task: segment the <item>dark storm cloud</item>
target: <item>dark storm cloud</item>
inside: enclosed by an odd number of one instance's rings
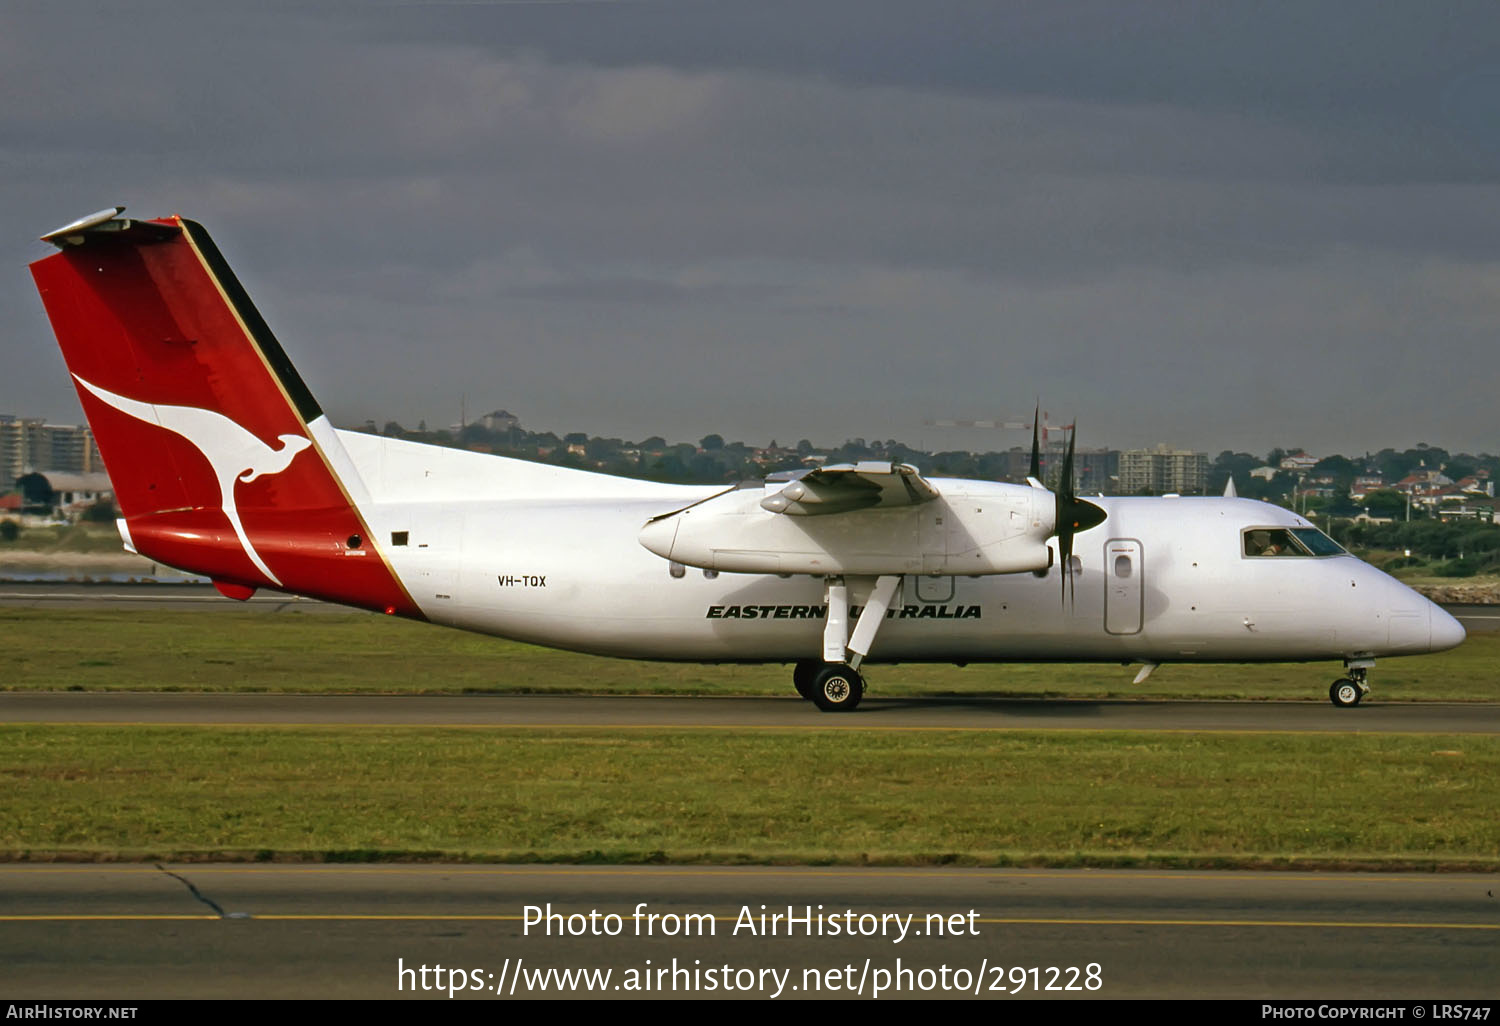
[[[1391,136],[1393,127],[1411,146],[1397,167],[1332,162],[1321,170],[1355,177],[1422,174],[1494,176],[1494,167],[1466,153],[1461,111],[1476,72],[1495,68],[1494,11],[1489,3],[1359,4],[1289,0],[1279,3],[1119,2],[1115,0],[978,3],[967,0],[767,0],[753,4],[699,0],[607,5],[458,5],[436,20],[427,4],[397,4],[365,28],[385,38],[441,40],[485,47],[493,52],[605,67],[651,64],[704,71],[745,70],[912,90],[1061,99],[1111,107],[1165,106]]]
[[[621,4],[314,5],[277,11],[124,4],[108,19],[81,5],[13,6],[0,16],[0,221],[16,240],[113,201],[140,215],[176,211],[205,220],[336,418],[456,419],[458,396],[519,410],[531,426],[615,434],[913,437],[923,416],[1016,414],[1038,393],[1077,407],[1099,441],[1263,448],[1291,441],[1350,449],[1421,441],[1491,449],[1489,327],[1500,312],[1496,125],[1500,91],[1490,46],[1499,20],[1487,6],[1363,5],[984,4],[670,2]],[[23,312],[5,347],[14,382],[0,407],[43,396],[54,419],[73,410],[27,281],[0,284],[7,307]],[[1441,403],[1415,383],[1442,379]]]

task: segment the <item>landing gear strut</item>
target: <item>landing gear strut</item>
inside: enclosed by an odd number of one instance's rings
[[[1358,705],[1370,689],[1366,681],[1369,668],[1373,665],[1373,660],[1350,660],[1345,662],[1348,669],[1348,676],[1335,681],[1330,687],[1329,696],[1335,707],[1346,708]]]
[[[825,580],[826,613],[822,661],[800,660],[794,668],[793,681],[798,693],[826,712],[851,711],[857,707],[864,694],[865,683],[858,670],[891,606],[902,579],[902,575],[886,575],[873,578],[869,595],[851,633],[849,623],[850,589],[844,577],[830,577]]]

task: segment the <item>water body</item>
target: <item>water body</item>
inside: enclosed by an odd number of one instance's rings
[[[110,584],[149,583],[175,584],[194,583],[209,584],[209,578],[158,566],[148,573],[101,570],[92,571],[75,567],[47,570],[24,567],[0,567],[0,582],[15,583],[55,583]]]

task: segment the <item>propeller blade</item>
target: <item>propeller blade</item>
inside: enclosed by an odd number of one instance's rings
[[[1074,464],[1076,440],[1076,421],[1068,442],[1061,475],[1055,494],[1055,528],[1062,571],[1062,598],[1067,599],[1075,535],[1098,525],[1104,521],[1107,515],[1101,507],[1077,497],[1074,482]],[[1076,601],[1076,582],[1074,596]]]
[[[1073,536],[1071,532],[1060,532],[1058,536],[1059,560],[1061,571],[1061,592],[1060,597],[1062,601],[1067,601],[1069,594],[1068,583],[1071,576],[1071,563],[1073,544]],[[1074,599],[1076,603],[1076,585],[1074,591]]]
[[[1065,601],[1068,596],[1068,583],[1071,577],[1074,529],[1072,523],[1073,504],[1077,501],[1074,495],[1073,468],[1076,438],[1076,418],[1075,424],[1069,436],[1062,469],[1057,485],[1055,515],[1058,532],[1059,555],[1062,569],[1061,580],[1062,597]],[[1076,586],[1073,594],[1076,601]]]
[[[1059,495],[1071,498],[1075,495],[1074,487],[1073,471],[1076,437],[1076,420],[1075,424],[1070,432],[1061,475],[1058,487]]]
[[[1034,480],[1040,480],[1039,426],[1040,422],[1040,410],[1038,397],[1033,423],[1033,438],[1030,459],[1030,470],[1029,477]]]

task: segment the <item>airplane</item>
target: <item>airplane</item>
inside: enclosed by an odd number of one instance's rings
[[[1138,684],[1161,664],[1341,660],[1345,671],[1328,692],[1339,708],[1359,705],[1377,657],[1443,651],[1464,641],[1464,628],[1440,607],[1346,551],[1301,515],[1258,501],[1229,497],[1079,497],[1073,489],[1071,437],[1056,491],[1041,483],[1034,426],[1032,473],[1025,484],[928,477],[906,463],[870,462],[837,465],[726,486],[662,484],[340,430],[331,423],[202,225],[183,218],[131,219],[115,206],[45,234],[58,251],[31,264],[33,276],[115,489],[124,548],[212,580],[222,595],[242,600],[265,588],[546,646],[616,657],[713,663],[792,663],[796,692],[826,712],[853,711],[865,695],[865,662],[1115,662],[1140,665]]]

